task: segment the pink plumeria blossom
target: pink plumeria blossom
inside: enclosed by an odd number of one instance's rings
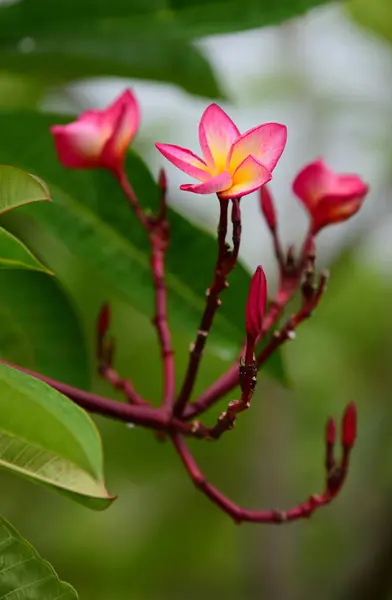
[[[90,110],[83,112],[77,120],[66,125],[55,125],[50,128],[60,162],[66,167],[79,169],[90,168],[106,168],[116,172],[122,169],[127,149],[138,130],[140,121],[140,114],[138,102],[130,90],[126,90],[111,104],[105,110]]]
[[[315,234],[327,225],[347,220],[359,210],[364,200],[369,188],[359,176],[350,174],[336,174],[322,159],[318,159],[303,168],[293,182],[293,191],[303,204],[311,217],[312,225],[312,233]]]
[[[203,194],[217,193],[221,198],[237,198],[255,191],[271,179],[273,171],[285,147],[287,135],[286,126],[275,123],[268,123],[254,128],[241,135],[237,127],[225,112],[215,104],[211,104],[203,113],[199,127],[199,139],[203,157],[200,158],[189,150],[174,145],[157,143],[156,147],[167,159],[184,172],[203,183],[197,184],[186,184],[179,186],[183,190]]]

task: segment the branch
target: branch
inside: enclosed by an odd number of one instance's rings
[[[109,382],[115,389],[123,392],[128,402],[134,405],[143,405],[148,404],[146,400],[138,394],[132,383],[129,379],[125,379],[121,378],[118,372],[113,366],[113,362],[115,350],[115,342],[114,338],[107,339],[107,336],[110,325],[110,307],[106,303],[101,309],[97,321],[97,333],[96,352],[98,363],[98,371],[102,378]]]
[[[288,255],[285,270],[280,269],[281,275],[280,285],[275,298],[270,304],[268,312],[264,320],[262,331],[260,338],[264,337],[278,322],[288,304],[295,295],[305,270],[308,275],[314,277],[314,248],[308,235],[303,245],[298,265],[292,265],[291,251]],[[240,359],[239,357],[235,363],[191,404],[186,407],[184,414],[186,419],[193,419],[205,411],[217,401],[239,385],[239,374],[238,370]],[[291,336],[279,334],[281,340],[275,340],[268,348],[263,350],[257,357],[257,364],[259,369],[275,349]],[[300,321],[294,325],[296,327],[306,318],[310,315],[320,300],[321,293],[309,314],[304,313],[300,315]],[[241,352],[240,357],[244,353],[245,345]],[[323,292],[326,281],[323,285]],[[305,280],[309,284],[309,279]]]
[[[206,435],[203,430],[197,428],[195,424],[191,422],[183,422],[177,418],[172,418],[161,408],[155,408],[149,405],[137,406],[119,402],[74,387],[46,376],[10,363],[0,360],[1,363],[27,374],[47,384],[74,402],[86,411],[127,423],[132,423],[140,426],[158,431],[163,431],[169,434],[177,432],[187,436],[204,439]]]
[[[310,517],[316,510],[330,503],[338,494],[342,487],[348,472],[350,454],[355,441],[356,429],[356,414],[354,405],[350,404],[346,409],[342,424],[342,456],[339,465],[330,464],[331,448],[335,443],[335,437],[331,438],[331,420],[328,421],[325,444],[326,460],[326,483],[324,491],[320,494],[312,495],[304,502],[288,510],[275,509],[259,511],[242,508],[233,502],[208,481],[198,466],[183,438],[177,434],[172,436],[173,443],[189,475],[196,487],[224,512],[230,516],[237,524],[244,522],[279,524]]]
[[[240,246],[241,226],[241,218],[239,204],[239,199],[233,201],[232,209],[233,237],[233,249],[231,252],[226,243],[226,238],[228,222],[228,200],[220,198],[220,216],[218,228],[218,255],[214,272],[214,279],[211,286],[207,291],[207,299],[205,308],[195,342],[191,347],[188,365],[184,381],[179,396],[175,405],[175,414],[179,416],[183,413],[185,407],[191,395],[197,375],[202,355],[217,309],[221,305],[220,294],[228,285],[226,280],[227,276],[234,267],[236,263]]]
[[[174,357],[167,315],[165,276],[165,258],[170,238],[169,224],[166,218],[167,208],[167,202],[166,198],[167,188],[166,176],[162,169],[159,178],[159,185],[161,192],[161,204],[157,217],[151,217],[145,213],[124,171],[117,172],[116,176],[129,203],[139,221],[147,233],[151,248],[151,254],[150,261],[155,293],[155,315],[152,322],[156,330],[160,346],[163,366],[163,380],[164,384],[163,399],[163,407],[170,410],[174,402],[175,386],[175,372]]]
[[[151,259],[151,264],[155,293],[155,315],[153,319],[153,323],[157,331],[158,339],[160,344],[163,369],[163,379],[164,383],[163,400],[163,406],[170,411],[174,403],[175,387],[175,373],[174,354],[172,344],[170,330],[168,326],[165,275],[165,257],[169,242],[170,234],[168,221],[166,219],[166,211],[167,207],[166,198],[167,186],[164,171],[161,171],[159,181],[161,192],[161,205],[159,214],[153,222],[154,224],[149,235],[152,248]]]

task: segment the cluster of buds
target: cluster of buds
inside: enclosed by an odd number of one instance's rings
[[[189,150],[175,145],[156,143],[158,151],[173,164],[199,182],[180,185],[182,190],[198,194],[216,194],[220,207],[217,255],[212,283],[208,289],[205,307],[194,342],[191,346],[186,373],[177,396],[175,390],[175,363],[167,314],[165,276],[165,256],[170,240],[170,229],[167,220],[166,202],[167,182],[163,170],[159,179],[162,198],[159,214],[152,217],[144,212],[125,172],[125,154],[139,127],[140,115],[138,104],[132,92],[127,90],[104,111],[91,110],[84,113],[73,124],[52,126],[51,130],[60,161],[67,168],[104,168],[112,172],[123,189],[124,194],[150,241],[152,277],[155,291],[155,314],[153,321],[161,350],[164,387],[162,405],[157,407],[138,394],[129,380],[121,378],[114,367],[114,341],[108,338],[110,315],[108,306],[104,306],[97,320],[97,360],[100,374],[116,388],[123,391],[127,401],[126,405],[45,379],[52,385],[89,410],[150,428],[170,438],[192,480],[201,491],[237,522],[281,523],[310,516],[317,508],[330,502],[340,490],[348,472],[350,454],[356,438],[356,408],[352,402],[347,406],[342,422],[342,457],[338,463],[335,458],[336,424],[332,418],[327,423],[325,441],[326,484],[323,492],[288,510],[251,511],[237,506],[208,481],[197,465],[185,442],[185,436],[214,441],[233,427],[239,414],[250,407],[259,369],[284,342],[294,338],[296,328],[314,312],[326,288],[327,274],[317,274],[315,266],[315,236],[326,226],[346,220],[358,212],[369,188],[357,175],[337,174],[320,159],[305,166],[295,178],[292,188],[309,215],[309,229],[298,254],[292,246],[285,251],[279,238],[277,213],[274,200],[268,183],[285,147],[287,135],[286,126],[276,123],[261,124],[242,134],[227,114],[214,103],[204,111],[199,125],[200,157]],[[192,396],[204,348],[230,274],[237,262],[241,237],[241,199],[255,190],[259,193],[260,207],[272,236],[280,277],[277,294],[268,302],[266,277],[260,265],[251,279],[245,314],[246,333],[241,353],[233,365],[194,401]],[[240,398],[231,400],[215,425],[209,428],[196,418],[239,385],[241,393]],[[297,292],[302,296],[299,309],[282,324],[286,307]],[[227,241],[229,209],[232,223],[232,246]]]

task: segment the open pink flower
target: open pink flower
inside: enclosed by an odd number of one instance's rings
[[[368,191],[368,187],[359,176],[348,174],[337,174],[325,164],[322,159],[318,159],[301,170],[293,182],[293,191],[304,205],[312,220],[312,233],[315,234],[327,225],[347,220],[359,210]]]
[[[184,172],[202,182],[198,184],[187,184],[179,186],[183,190],[203,194],[218,193],[221,198],[234,198],[243,196],[258,189],[272,178],[271,172],[275,167],[285,147],[287,135],[286,127],[276,123],[268,123],[254,128],[241,135],[237,127],[224,111],[217,104],[212,104],[205,111],[202,116],[199,127],[199,138],[203,159],[186,149],[173,145],[156,143],[156,147],[167,159]]]
[[[139,108],[136,98],[130,90],[126,90],[110,105],[105,110],[87,110],[77,120],[66,125],[55,125],[50,128],[60,162],[65,166],[71,168],[106,168],[118,172],[122,167],[128,146],[136,134],[140,123],[140,115]]]

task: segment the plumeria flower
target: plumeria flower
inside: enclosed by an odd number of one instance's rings
[[[138,102],[130,90],[126,90],[111,104],[105,110],[87,110],[77,120],[66,125],[55,125],[50,128],[60,162],[68,168],[106,168],[116,172],[122,169],[127,149],[137,132],[140,121],[140,114]]]
[[[327,225],[347,220],[359,210],[369,189],[359,176],[350,174],[336,174],[332,169],[328,167],[321,158],[304,167],[298,174],[293,183],[293,191],[303,204],[310,216],[313,235]]]
[[[255,191],[271,179],[273,171],[285,147],[287,135],[286,126],[275,123],[268,123],[254,128],[241,135],[237,127],[225,112],[217,104],[212,104],[205,111],[202,116],[199,127],[199,138],[203,159],[188,150],[175,145],[157,143],[156,147],[167,159],[184,172],[202,182],[198,184],[186,184],[179,186],[183,190],[203,194],[217,193],[220,198],[237,198]]]

